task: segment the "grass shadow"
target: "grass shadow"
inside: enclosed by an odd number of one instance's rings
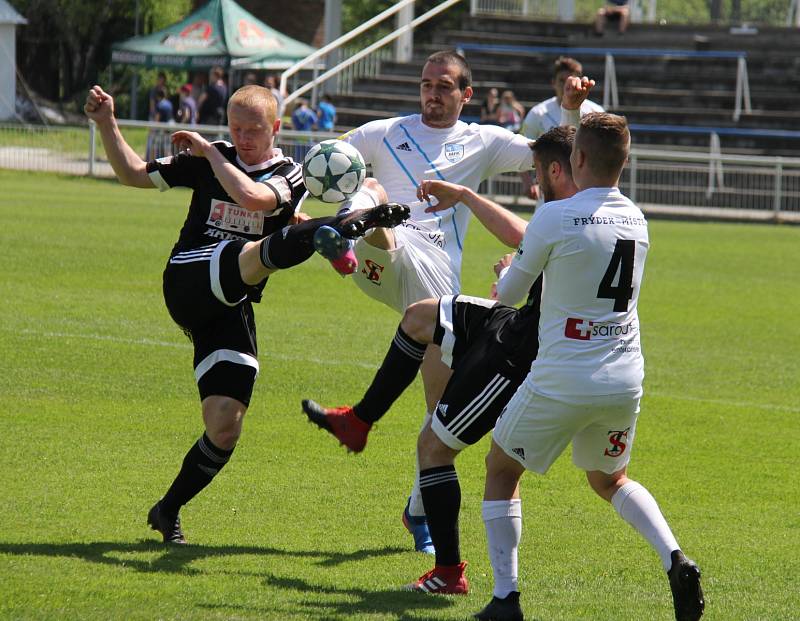
[[[317,619],[328,621],[339,621],[350,618],[356,613],[381,614],[397,621],[410,621],[421,618],[419,615],[411,616],[414,612],[441,610],[453,606],[454,602],[448,597],[431,595],[397,589],[371,590],[367,587],[361,588],[353,587],[341,588],[311,584],[301,579],[269,576],[264,580],[267,586],[285,591],[295,591],[302,594],[298,606],[305,612]],[[335,596],[347,596],[349,601],[338,601],[334,599],[326,599],[320,602],[320,595]]]
[[[79,558],[88,562],[129,568],[140,572],[203,573],[188,566],[195,560],[226,556],[247,555],[276,556],[317,559],[316,563],[324,567],[334,567],[350,562],[355,562],[373,557],[407,553],[405,548],[388,546],[345,553],[319,551],[291,550],[265,546],[240,546],[230,545],[218,546],[196,545],[167,545],[153,540],[141,540],[137,542],[44,543],[0,543],[0,554],[54,557]],[[150,561],[120,556],[139,553],[161,553],[154,560]]]

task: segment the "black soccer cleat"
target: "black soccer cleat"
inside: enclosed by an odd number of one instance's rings
[[[161,504],[159,500],[150,510],[147,518],[147,522],[153,530],[160,532],[162,534],[164,543],[173,544],[187,544],[187,542],[181,528],[180,519],[177,513],[174,517],[165,514],[161,508]]]
[[[360,209],[343,215],[334,227],[340,232],[343,237],[354,239],[365,235],[371,228],[392,228],[407,220],[410,216],[410,209],[407,205],[389,202],[370,209]]]
[[[704,598],[700,582],[701,573],[697,565],[691,560],[686,558],[682,551],[676,550],[671,553],[672,565],[668,573],[669,581],[672,592],[676,621],[696,621],[700,619],[704,610]]]
[[[505,598],[493,597],[487,606],[479,612],[474,615],[474,619],[482,621],[524,621],[523,613],[519,602],[520,592],[513,591]]]

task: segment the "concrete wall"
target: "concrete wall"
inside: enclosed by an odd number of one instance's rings
[[[0,24],[0,120],[7,120],[15,117],[15,95],[16,73],[15,48],[15,24]]]

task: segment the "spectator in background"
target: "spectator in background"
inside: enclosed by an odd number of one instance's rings
[[[517,132],[520,128],[525,114],[525,110],[521,103],[517,100],[512,90],[504,90],[501,96],[499,104],[497,108],[497,124],[512,132]]]
[[[624,34],[627,29],[629,22],[629,13],[628,0],[606,0],[606,5],[597,10],[594,27],[595,34],[599,37],[603,35],[606,22],[616,20],[618,23],[618,30],[619,34]]]
[[[167,88],[166,84],[167,80],[165,72],[159,72],[157,76],[157,83],[148,91],[148,120],[152,121],[156,120],[157,90],[162,89],[166,94]]]
[[[282,112],[284,96],[279,89],[279,79],[274,75],[267,75],[264,82],[264,86],[271,92],[276,99],[278,104],[279,117]]]
[[[254,85],[258,84],[257,83],[257,78],[256,74],[252,72],[248,72],[245,76],[243,82],[243,86]]]
[[[317,114],[309,107],[307,100],[301,98],[297,100],[297,104],[291,116],[292,126],[295,131],[311,131],[318,122]]]
[[[318,119],[318,129],[326,131],[333,131],[336,120],[336,108],[332,102],[332,98],[327,94],[321,96],[321,100],[318,105],[317,115]]]
[[[172,102],[167,97],[166,90],[163,88],[157,88],[155,94],[156,98],[155,113],[154,121],[162,123],[174,122],[174,110]]]
[[[533,106],[524,119],[520,132],[529,139],[534,141],[551,128],[560,125],[562,116],[561,108],[564,86],[569,77],[582,77],[583,71],[581,63],[572,58],[561,56],[554,61],[551,84],[556,95]],[[522,171],[520,175],[523,195],[538,201],[540,197],[539,186],[528,171]],[[587,99],[580,106],[580,116],[584,115],[590,112],[603,112],[603,107]]]
[[[214,67],[210,73],[210,78],[208,88],[200,97],[197,102],[198,106],[198,119],[200,124],[215,125],[221,125],[225,123],[225,110],[228,94],[228,90],[227,85],[224,79],[224,70],[220,67]]]
[[[177,114],[177,121],[182,124],[193,125],[197,124],[197,105],[192,93],[192,86],[189,84],[185,84],[180,88],[179,95],[179,106]]]
[[[498,89],[493,87],[489,89],[486,97],[482,105],[481,110],[480,122],[483,124],[497,124],[497,110],[500,102]]]

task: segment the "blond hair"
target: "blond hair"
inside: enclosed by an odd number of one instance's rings
[[[277,119],[277,102],[270,90],[262,86],[254,85],[248,85],[240,88],[233,93],[228,102],[228,112],[235,105],[244,108],[260,110],[265,110],[269,122],[272,123]]]

